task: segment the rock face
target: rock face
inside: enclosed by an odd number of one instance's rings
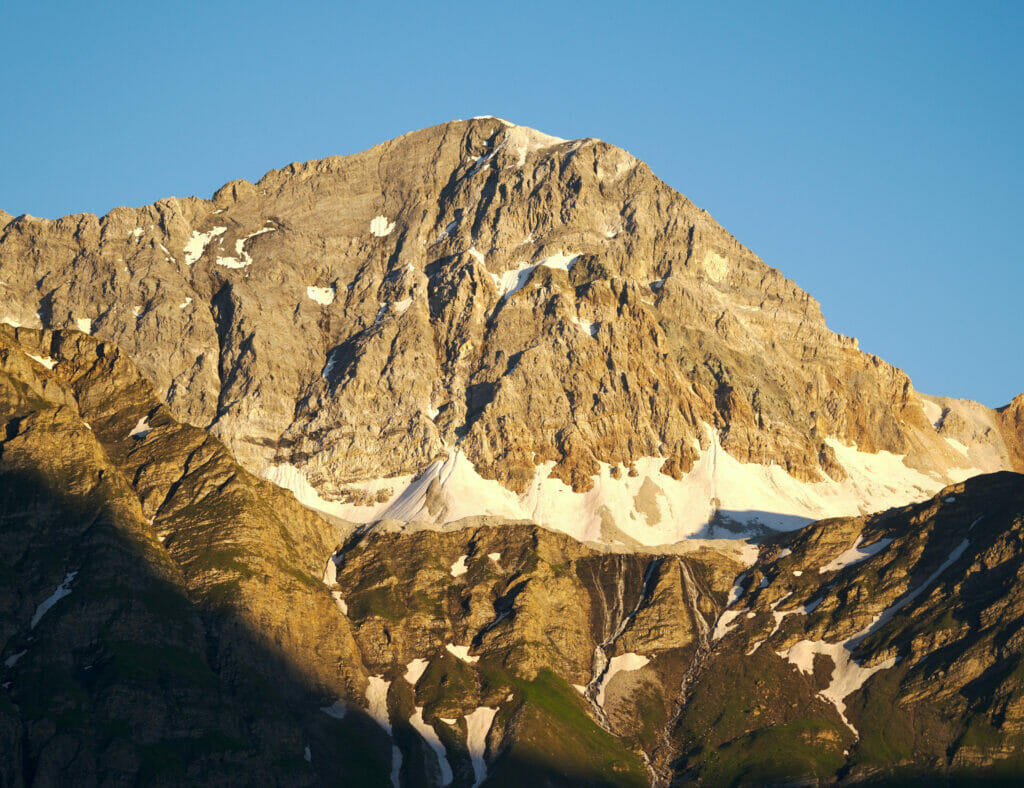
[[[0,328],[0,496],[4,552],[0,589],[0,736],[4,785],[49,784],[75,774],[77,782],[252,783],[255,774],[277,784],[420,785],[648,785],[976,778],[1024,773],[1024,713],[1019,626],[1024,565],[1024,475],[984,475],[947,488],[932,500],[866,517],[827,520],[762,542],[757,560],[731,548],[690,543],[676,553],[602,550],[529,523],[470,517],[454,528],[408,531],[391,522],[363,531],[321,519],[281,490],[243,470],[215,437],[177,422],[119,349],[82,333]]]
[[[858,514],[933,493],[945,483],[1021,463],[1019,432],[1001,430],[991,410],[918,396],[906,375],[827,329],[816,301],[742,246],[708,216],[624,151],[594,139],[563,141],[491,117],[421,130],[353,156],[326,159],[270,172],[256,184],[233,181],[208,200],[171,198],[144,208],[48,221],[19,217],[0,230],[0,273],[8,322],[80,329],[112,342],[137,363],[176,418],[216,434],[248,470],[286,484],[323,510],[358,522],[377,519],[432,462],[460,456],[475,479],[498,481],[494,495],[511,503],[469,513],[528,517],[588,539],[650,544],[674,542],[711,524],[793,525],[831,514]],[[416,506],[408,518],[448,522],[460,496],[438,478],[435,512]],[[881,451],[904,457],[893,497],[892,469],[868,468]],[[968,414],[941,433],[935,426],[944,410]],[[576,507],[574,530],[552,511]],[[742,493],[752,486],[786,493]]]
[[[1019,776],[1024,768],[1022,649],[1019,621],[1024,612],[1021,578],[1024,571],[1024,475],[1005,473],[979,477],[948,488],[929,501],[869,517],[822,521],[778,542],[762,545],[760,560],[738,579],[738,596],[718,621],[717,639],[661,755],[662,763],[672,762],[676,781],[704,780],[710,784],[794,779],[917,780]]]
[[[706,548],[681,555],[599,553],[566,536],[529,525],[493,522],[448,532],[422,531],[410,535],[378,532],[350,541],[337,553],[333,591],[351,619],[366,666],[385,684],[391,719],[407,719],[416,711],[460,752],[460,722],[482,708],[497,710],[487,738],[494,761],[488,774],[498,783],[522,781],[523,763],[533,763],[539,775],[554,772],[580,780],[610,780],[617,784],[648,784],[650,776],[643,765],[672,714],[684,675],[708,646],[711,627],[740,563]]]
[[[251,784],[251,770],[273,770],[282,784],[307,785],[322,783],[340,762],[323,758],[313,766],[302,757],[307,745],[322,755],[335,748],[344,763],[365,748],[352,733],[325,726],[317,707],[357,693],[367,678],[348,624],[320,582],[324,560],[340,533],[295,502],[291,495],[243,471],[217,440],[201,430],[176,423],[145,381],[115,348],[75,332],[40,332],[3,326],[0,335],[0,407],[6,435],[0,446],[0,505],[4,550],[0,588],[0,632],[4,661],[0,716],[5,785],[59,783],[73,773],[81,783],[114,782],[194,783],[212,779],[230,784]],[[349,763],[356,773],[372,771],[372,760]]]
[[[1024,394],[1002,409],[915,393],[905,375],[827,329],[815,303],[627,153],[595,140],[563,141],[487,117],[419,131],[361,154],[300,165],[224,186],[211,201],[170,199],[145,208],[49,221],[0,215],[0,602],[0,784],[85,783],[454,786],[544,785],[807,784],[1009,778],[1023,775],[1024,476],[1001,469],[1024,470]]]

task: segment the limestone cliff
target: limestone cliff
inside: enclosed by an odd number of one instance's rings
[[[356,155],[290,165],[253,183],[233,181],[208,200],[171,198],[140,209],[119,208],[102,218],[83,214],[52,221],[18,217],[0,230],[1,318],[25,325],[80,329],[116,343],[138,366],[178,420],[211,430],[248,470],[288,484],[326,511],[362,521],[376,519],[430,463],[460,454],[478,476],[518,495],[530,515],[557,528],[558,518],[544,519],[551,506],[523,503],[535,486],[596,492],[577,537],[650,544],[675,541],[713,523],[795,524],[831,514],[857,514],[929,495],[946,483],[1012,465],[1011,451],[990,410],[969,407],[958,432],[943,435],[927,413],[936,402],[915,393],[907,375],[827,329],[817,303],[628,153],[595,139],[564,141],[490,117],[419,130]],[[762,487],[793,489],[780,499],[735,494],[753,473]],[[860,471],[885,451],[898,457],[900,482],[893,488],[892,469]],[[671,486],[698,468],[691,482],[699,507]],[[696,512],[685,526],[670,526],[684,509]],[[718,450],[743,468],[714,460]],[[444,521],[419,507],[416,517]]]

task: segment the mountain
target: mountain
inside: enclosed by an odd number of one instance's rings
[[[708,216],[624,151],[594,139],[563,141],[491,117],[420,130],[355,156],[325,159],[270,172],[256,184],[232,181],[208,200],[168,198],[145,208],[47,221],[21,217],[6,224],[0,237],[0,274],[8,323],[79,329],[116,344],[133,359],[177,418],[216,434],[247,469],[295,490],[301,501],[346,520],[454,521],[472,513],[529,519],[591,541],[654,545],[740,526],[790,528],[824,516],[861,514],[922,497],[979,472],[1023,468],[1020,431],[1001,429],[1001,415],[973,403],[919,395],[903,372],[857,349],[855,341],[829,331],[814,300],[746,249]]]
[[[1020,626],[1023,613],[1021,548],[1024,523],[1024,476],[1002,473],[978,477],[947,489],[931,500],[868,517],[823,521],[778,541],[763,545],[758,562],[741,577],[714,634],[716,646],[670,735],[682,759],[675,763],[684,780],[696,776],[714,785],[741,779],[750,783],[806,775],[849,782],[877,781],[880,777],[931,784],[945,779],[1020,779],[1024,749],[1024,667]]]
[[[418,131],[358,155],[307,163],[224,186],[210,202],[193,198],[52,221],[0,215],[0,530],[0,752],[2,785],[132,783],[422,786],[920,783],[1019,780],[1024,768],[1020,576],[1024,573],[1024,433],[1024,394],[1002,409],[915,392],[906,374],[828,330],[816,303],[626,152],[595,140],[561,141],[490,117]]]

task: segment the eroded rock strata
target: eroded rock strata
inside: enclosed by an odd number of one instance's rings
[[[0,611],[0,784],[57,784],[516,785],[834,784],[1020,779],[1024,746],[1020,623],[1024,498],[1024,395],[1001,409],[916,392],[905,374],[827,329],[816,303],[627,153],[597,140],[562,141],[491,117],[418,131],[365,152],[271,171],[256,184],[236,180],[213,196],[49,221],[0,213]]]
[[[997,415],[978,405],[918,396],[905,374],[828,329],[816,302],[626,152],[595,139],[563,141],[491,117],[420,130],[353,156],[336,157],[271,171],[255,184],[233,181],[208,200],[171,198],[140,209],[119,208],[102,218],[84,214],[52,221],[21,217],[5,222],[0,237],[4,318],[22,325],[80,329],[116,343],[141,369],[177,420],[210,430],[250,472],[314,493],[306,499],[350,520],[370,521],[431,463],[459,453],[482,480],[494,480],[547,526],[559,523],[528,501],[532,485],[545,484],[544,499],[599,489],[578,537],[660,544],[695,534],[721,510],[731,520],[779,527],[787,514],[802,523],[821,516],[862,513],[898,503],[889,489],[859,479],[859,467],[884,451],[902,457],[898,495],[923,497],[975,473],[1022,467],[1019,430],[1002,430]],[[707,469],[700,511],[686,518],[674,485],[720,450],[744,467],[732,475]],[[639,493],[613,484],[631,473],[650,481],[648,496],[672,501],[647,510],[605,500]],[[781,469],[785,494],[759,508],[737,491],[753,472],[763,487],[778,486]]]

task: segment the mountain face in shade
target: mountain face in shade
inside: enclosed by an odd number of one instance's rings
[[[1018,779],[1024,773],[1023,602],[1024,395],[1001,409],[916,392],[905,374],[828,330],[816,303],[624,151],[595,140],[564,141],[490,117],[418,131],[358,155],[307,163],[225,186],[209,201],[193,198],[50,221],[0,214],[0,499],[0,784],[49,784],[524,785],[814,784]]]
[[[903,372],[857,349],[855,341],[829,331],[814,300],[743,247],[711,218],[624,151],[594,139],[563,141],[491,117],[421,130],[353,156],[327,159],[270,172],[256,184],[234,181],[208,200],[171,198],[144,208],[46,221],[23,217],[7,222],[0,236],[0,273],[8,322],[83,330],[117,345],[136,362],[176,418],[217,435],[249,471],[291,487],[304,502],[347,520],[453,521],[472,513],[531,519],[586,540],[654,545],[737,526],[790,528],[822,516],[860,514],[922,497],[979,472],[1021,467],[1020,430],[1004,429],[1002,415],[972,403],[919,395]]]

